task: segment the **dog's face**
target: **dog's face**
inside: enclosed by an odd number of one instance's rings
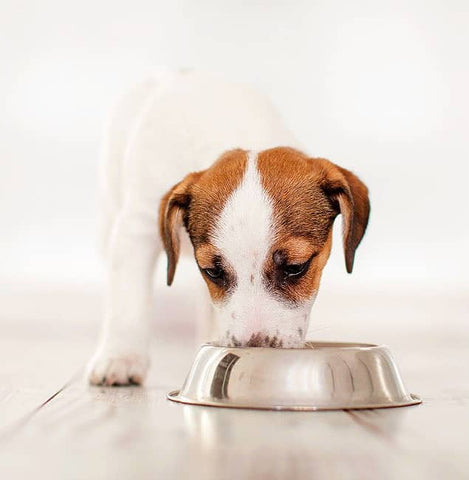
[[[166,194],[160,205],[160,231],[168,258],[168,284],[172,284],[179,252],[179,229],[184,225],[193,244],[196,261],[209,289],[216,311],[221,344],[235,346],[299,347],[302,343],[309,323],[309,314],[318,290],[322,271],[330,254],[332,238],[332,223],[340,212],[344,219],[344,247],[347,271],[352,272],[355,251],[365,231],[369,214],[369,201],[366,187],[356,176],[324,159],[309,158],[301,152],[290,148],[279,147],[257,153],[235,150],[227,152],[207,170],[190,174]]]

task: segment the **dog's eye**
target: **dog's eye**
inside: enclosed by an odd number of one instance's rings
[[[305,272],[310,262],[308,261],[302,264],[294,264],[284,265],[283,267],[283,271],[286,277],[295,277],[299,276]]]
[[[223,269],[219,266],[215,266],[214,268],[209,268],[203,269],[203,272],[209,277],[213,279],[219,279],[223,277],[224,273]]]

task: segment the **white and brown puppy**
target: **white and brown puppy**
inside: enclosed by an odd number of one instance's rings
[[[124,98],[113,117],[108,136],[103,188],[107,220],[104,232],[104,245],[108,267],[108,286],[105,325],[102,340],[90,364],[89,375],[91,383],[110,385],[143,382],[148,366],[148,343],[152,301],[152,277],[156,257],[165,250],[168,258],[167,284],[172,284],[181,247],[180,233],[188,232],[196,261],[210,293],[218,341],[223,345],[245,346],[300,347],[308,328],[310,311],[318,290],[322,271],[331,250],[333,220],[339,213],[343,216],[346,271],[352,272],[355,251],[365,232],[369,213],[368,189],[354,174],[324,159],[312,158],[293,148],[297,144],[267,100],[249,88],[199,73],[181,73],[168,71],[154,76]]]

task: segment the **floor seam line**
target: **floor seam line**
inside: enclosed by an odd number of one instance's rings
[[[17,433],[40,411],[51,402],[65,390],[76,381],[79,376],[82,375],[84,368],[82,367],[64,384],[59,389],[40,404],[16,420],[12,424],[4,426],[0,431],[0,444],[10,439]]]

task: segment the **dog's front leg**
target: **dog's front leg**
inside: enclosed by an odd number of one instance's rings
[[[149,353],[150,321],[152,314],[152,280],[156,258],[161,249],[156,220],[153,215],[140,210],[134,211],[130,208],[124,208],[116,220],[111,237],[108,256],[108,276],[105,306],[105,320],[101,340],[88,368],[88,376],[91,384],[116,385],[139,384],[143,382],[149,365]]]

